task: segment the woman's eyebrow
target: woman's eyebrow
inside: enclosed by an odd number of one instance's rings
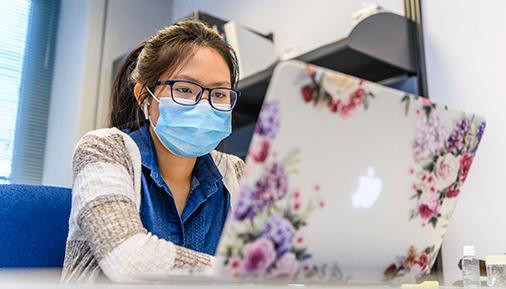
[[[188,80],[196,83],[201,84],[201,82],[190,76],[182,74],[180,74],[175,76],[174,75],[173,79]],[[230,86],[230,82],[228,81],[222,81],[224,82],[220,82],[210,83],[209,85],[214,87],[225,86]]]

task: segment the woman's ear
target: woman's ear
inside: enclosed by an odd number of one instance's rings
[[[137,83],[136,83],[134,87],[134,95],[136,99],[138,104],[141,105],[142,105],[141,100],[142,93],[141,93],[143,89],[141,84]]]
[[[144,88],[138,83],[136,83],[134,87],[134,95],[136,98],[138,104],[141,108],[145,116],[145,119],[148,120],[149,118],[149,105],[148,101],[146,97],[143,98],[142,95],[142,90],[144,90]]]

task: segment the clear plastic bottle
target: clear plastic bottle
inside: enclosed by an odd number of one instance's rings
[[[464,246],[463,249],[462,272],[463,272],[463,283],[464,287],[480,287],[480,272],[479,261],[475,254],[475,250],[474,246]]]

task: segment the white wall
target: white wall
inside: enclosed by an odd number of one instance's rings
[[[112,74],[112,61],[135,46],[139,42],[153,34],[171,21],[172,0],[152,0],[148,1],[126,0],[62,0],[59,25],[48,131],[43,179],[44,184],[70,187],[72,183],[72,155],[77,140],[86,132],[104,125],[107,112]]]
[[[224,19],[232,20],[263,33],[274,32],[275,50],[279,55],[288,49],[293,49],[296,56],[303,53],[346,36],[352,28],[352,19],[351,14],[362,7],[362,2],[379,4],[386,9],[404,16],[404,0],[373,0],[369,1],[359,0],[259,0],[252,1],[248,0],[216,0],[212,1],[200,0],[174,0],[174,21],[188,15],[195,10],[201,10]]]
[[[93,99],[93,90],[99,80],[92,76],[98,73],[100,51],[100,36],[103,28],[101,24],[105,8],[104,1],[85,0],[81,1],[63,0],[61,3],[53,81],[51,101],[49,114],[48,129],[43,177],[43,183],[50,185],[70,186],[72,178],[72,156],[74,147],[79,137],[80,115],[90,113],[86,102]]]
[[[506,160],[506,96],[504,91],[506,60],[506,1],[498,0],[481,1],[465,0],[428,0],[423,2],[423,21],[425,32],[429,95],[436,101],[445,103],[452,107],[484,115],[488,122],[486,131],[467,182],[463,190],[443,246],[443,259],[446,284],[461,278],[461,274],[456,265],[462,254],[462,246],[468,244],[475,245],[479,256],[484,258],[486,254],[494,254],[506,252],[506,217],[503,206],[506,202],[506,189],[504,185],[506,174],[504,167]]]
[[[151,0],[147,1],[131,0],[109,0],[104,43],[104,49],[102,65],[100,73],[99,101],[96,117],[97,123],[86,122],[86,127],[82,127],[84,132],[99,127],[105,127],[108,114],[112,75],[112,62],[119,57],[129,52],[143,40],[153,35],[160,29],[171,23],[172,15],[172,0]]]

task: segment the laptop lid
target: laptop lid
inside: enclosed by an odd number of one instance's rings
[[[484,118],[435,104],[426,99],[323,68],[296,61],[287,61],[279,64],[274,71],[256,127],[249,151],[239,196],[227,221],[218,250],[219,273],[230,277],[253,279],[271,279],[304,282],[369,283],[385,283],[413,281],[429,272],[438,252],[461,190],[467,176],[485,127]]]

